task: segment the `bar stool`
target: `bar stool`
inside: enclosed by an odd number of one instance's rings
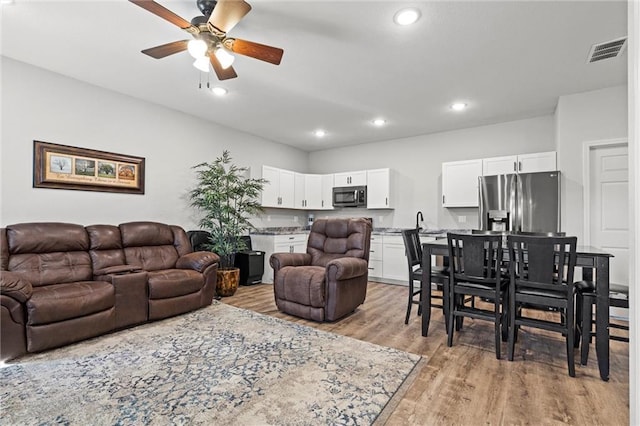
[[[419,229],[402,230],[402,235],[405,247],[405,252],[408,264],[409,288],[408,302],[405,320],[405,324],[408,324],[413,304],[418,304],[418,316],[422,315],[422,306],[420,301],[421,291],[421,286],[415,288],[414,284],[415,280],[421,283],[422,277],[422,247],[420,242]],[[431,307],[445,309],[446,303],[447,287],[449,280],[449,271],[447,266],[433,266],[431,269],[431,282],[436,284],[442,291],[443,296],[435,295],[431,296],[432,300],[437,298],[443,302],[439,304],[432,302]]]

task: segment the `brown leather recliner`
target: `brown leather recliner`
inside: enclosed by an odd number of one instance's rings
[[[270,258],[270,264],[274,270],[274,290],[277,308],[283,312],[315,321],[335,321],[354,311],[365,300],[368,280],[368,266],[371,231],[371,222],[364,218],[334,218],[316,220],[312,226],[307,245],[307,253],[274,253]]]

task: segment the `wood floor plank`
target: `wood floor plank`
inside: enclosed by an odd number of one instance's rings
[[[465,319],[463,330],[455,334],[453,346],[447,348],[444,322],[441,309],[432,309],[429,337],[421,337],[421,323],[414,305],[409,325],[404,324],[408,291],[407,287],[370,282],[365,303],[352,314],[334,323],[318,323],[298,318],[279,312],[275,304],[272,285],[264,284],[239,288],[234,296],[222,299],[224,303],[327,331],[421,355],[427,359],[414,381],[387,420],[386,425],[420,425],[443,424],[472,425],[550,424],[597,425],[625,425],[629,423],[628,343],[611,341],[611,373],[609,382],[600,381],[595,350],[592,343],[589,361],[586,366],[579,365],[579,351],[575,352],[577,361],[575,379],[568,376],[564,341],[558,334],[523,328],[519,336],[513,362],[506,361],[507,345],[502,343],[502,359],[496,359],[493,344],[493,325],[486,321]]]

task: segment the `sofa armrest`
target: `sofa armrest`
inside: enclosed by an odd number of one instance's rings
[[[141,267],[136,265],[115,265],[117,266],[112,266],[95,270],[94,271],[94,276],[99,276],[115,274],[123,274],[143,271]]]
[[[277,271],[284,267],[289,266],[307,266],[311,264],[311,256],[306,253],[275,253],[271,255],[269,262],[274,271]]]
[[[31,297],[33,290],[31,283],[21,278],[17,275],[9,271],[2,271],[0,274],[0,294],[8,296],[22,303],[26,302]]]
[[[368,265],[366,260],[359,258],[347,257],[331,260],[326,266],[329,279],[338,281],[345,280],[366,275],[368,271],[367,267]]]
[[[191,269],[203,273],[207,267],[215,263],[219,263],[220,259],[218,255],[212,252],[199,251],[190,253],[184,255],[179,258],[176,264],[176,268],[181,269]]]

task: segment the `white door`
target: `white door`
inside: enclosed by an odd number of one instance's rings
[[[628,200],[629,196],[628,175],[628,144],[611,145],[595,146],[589,153],[590,187],[590,218],[589,227],[590,245],[601,248],[615,256],[610,263],[610,283],[629,285],[628,267],[629,239],[629,222],[628,217],[629,207]]]

